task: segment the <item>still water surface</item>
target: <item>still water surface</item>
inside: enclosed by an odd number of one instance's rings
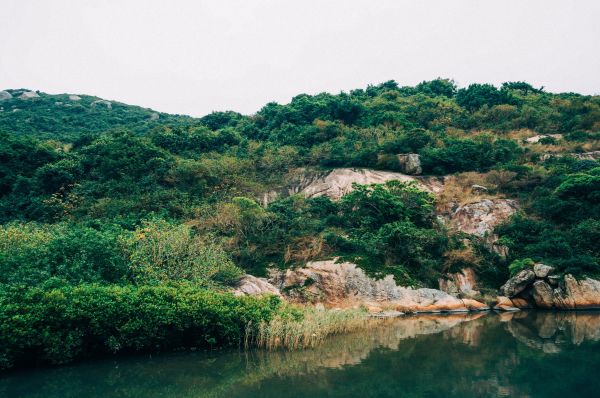
[[[57,368],[13,372],[0,378],[0,397],[42,397],[46,398],[95,397],[113,398],[118,397],[247,397],[251,398],[286,397],[474,397],[497,396],[526,397],[600,397],[600,313],[582,313],[522,312],[514,314],[489,314],[435,316],[425,315],[403,318],[384,322],[364,332],[331,338],[318,348],[296,352],[232,351],[188,353],[98,361]]]

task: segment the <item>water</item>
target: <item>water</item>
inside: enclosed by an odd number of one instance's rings
[[[237,350],[135,357],[95,361],[57,368],[12,372],[0,378],[0,397],[43,397],[48,398],[93,397],[228,397],[312,397],[473,397],[496,396],[525,397],[600,397],[600,313],[580,313],[523,312],[514,314],[488,314],[436,316],[424,315],[387,321],[364,332],[332,338],[316,349],[291,352],[241,352]]]

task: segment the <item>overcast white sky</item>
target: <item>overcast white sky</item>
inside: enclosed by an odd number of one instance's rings
[[[287,102],[298,93],[339,92],[394,79],[402,85],[411,85],[440,76],[455,79],[460,86],[475,82],[527,81],[550,91],[571,91],[600,95],[600,0],[594,0],[409,0],[336,0],[330,1],[240,0],[236,1],[72,0],[0,0],[0,88],[28,88],[51,93],[82,93],[153,108],[160,111],[200,116],[215,110],[232,110],[252,114],[269,101]]]

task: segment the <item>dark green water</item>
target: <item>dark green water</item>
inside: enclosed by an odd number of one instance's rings
[[[57,368],[15,372],[0,377],[0,397],[106,397],[279,397],[474,397],[497,396],[526,397],[600,397],[600,313],[533,313],[432,316],[425,315],[388,321],[364,332],[332,338],[316,349],[292,352],[232,352],[188,353],[98,361]]]

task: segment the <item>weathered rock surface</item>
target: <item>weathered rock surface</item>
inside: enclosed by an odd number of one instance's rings
[[[38,98],[39,96],[36,92],[32,91],[25,91],[27,92],[23,92],[18,98],[23,99],[29,99]]]
[[[280,290],[285,297],[294,302],[307,303],[321,302],[329,306],[343,307],[361,305],[390,309],[403,312],[460,312],[489,309],[485,305],[474,300],[462,300],[439,290],[426,288],[416,289],[397,286],[391,275],[379,280],[368,277],[362,270],[352,263],[337,263],[333,260],[309,262],[304,268],[273,273],[269,281]]]
[[[446,277],[438,280],[439,289],[451,295],[471,298],[480,295],[480,293],[477,289],[477,284],[475,272],[472,268],[464,268],[460,272],[447,274]]]
[[[494,309],[505,311],[519,311],[519,308],[514,305],[512,301],[512,300],[507,297],[503,296],[498,296],[496,306],[495,304]]]
[[[435,193],[442,189],[443,183],[441,179],[434,177],[414,177],[401,173],[359,168],[339,168],[331,170],[319,172],[305,172],[294,178],[286,187],[263,194],[260,201],[265,205],[279,198],[290,196],[296,194],[301,194],[309,198],[322,196],[326,196],[334,200],[338,200],[346,194],[352,191],[352,183],[367,185],[374,184],[379,184],[394,180],[405,182],[414,181],[424,190]]]
[[[563,138],[562,134],[548,134],[544,135],[538,135],[531,137],[527,138],[525,141],[528,143],[538,143],[541,139],[546,138],[552,138],[556,140],[559,140]]]
[[[554,269],[553,267],[543,264],[539,263],[535,263],[533,268],[536,278],[540,278],[542,279],[547,277]]]
[[[95,107],[98,105],[102,105],[106,106],[107,109],[112,109],[112,104],[110,101],[106,100],[96,100],[91,103],[92,108],[93,107]]]
[[[519,208],[518,204],[515,200],[509,199],[484,199],[479,201],[459,206],[451,216],[451,223],[458,229],[463,232],[476,235],[482,237],[490,236],[496,226],[500,224],[515,213]]]
[[[591,151],[593,152],[589,152],[573,154],[574,157],[581,160],[596,160],[600,159],[600,151]]]
[[[0,101],[3,101],[11,99],[13,96],[7,91],[0,91]]]
[[[497,298],[498,303],[495,308],[506,309],[502,307],[555,309],[600,309],[600,281],[589,278],[578,280],[570,274],[562,276],[552,275],[553,268],[543,264],[536,264],[533,270],[527,269],[520,272],[514,277],[510,279],[501,287],[501,291],[504,295]]]
[[[271,284],[264,278],[260,278],[250,275],[244,275],[240,280],[237,287],[235,288],[234,293],[236,295],[255,295],[270,294],[278,296],[281,296],[281,294],[277,288]]]
[[[81,97],[77,95],[69,95],[69,100],[74,101],[80,101],[81,99]]]
[[[508,280],[500,289],[504,296],[511,298],[516,296],[527,288],[535,279],[535,274],[533,270],[529,269],[524,269]]]
[[[397,157],[400,168],[402,172],[411,175],[418,175],[422,173],[422,169],[421,165],[420,156],[417,154],[398,154]]]

